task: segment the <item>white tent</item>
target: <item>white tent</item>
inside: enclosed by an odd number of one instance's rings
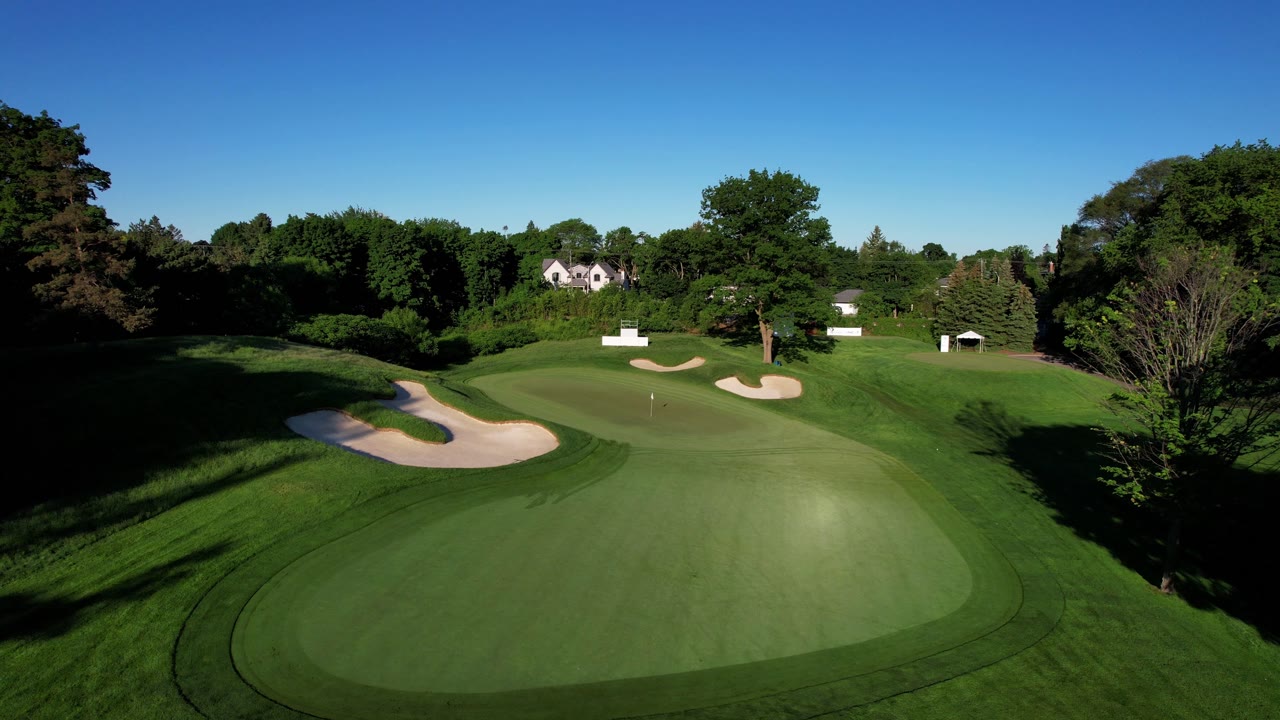
[[[976,340],[978,343],[978,348],[979,352],[984,352],[984,344],[983,346],[984,337],[973,331],[967,331],[955,337],[958,341],[969,340]]]

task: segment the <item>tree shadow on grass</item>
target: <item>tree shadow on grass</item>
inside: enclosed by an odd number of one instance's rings
[[[780,358],[788,362],[807,362],[810,356],[816,354],[829,355],[833,353],[837,342],[832,338],[820,335],[809,335],[798,331],[794,336],[785,338],[775,338],[775,357]]]
[[[1097,479],[1105,463],[1101,435],[1093,428],[1075,425],[1040,426],[1008,413],[1000,403],[984,401],[958,414],[955,420],[975,441],[975,453],[1002,461],[1029,481],[1024,489],[1053,512],[1056,520],[1082,538],[1106,548],[1116,559],[1156,586],[1160,580],[1167,528],[1158,516],[1122,501]],[[1177,586],[1180,597],[1196,608],[1218,608],[1250,624],[1270,641],[1280,644],[1280,581],[1268,569],[1280,552],[1271,511],[1280,501],[1280,473],[1236,470],[1208,489],[1202,511],[1185,524]]]
[[[114,498],[100,503],[89,497],[69,506],[52,503],[29,510],[20,521],[0,525],[0,577],[5,573],[5,559],[17,556],[25,549],[46,547],[52,543],[74,536],[92,539],[95,530],[109,531],[120,526],[137,523],[183,503],[209,496],[289,466],[299,461],[297,457],[284,457],[251,467],[227,472],[218,477],[201,482],[177,486],[145,498]]]
[[[819,354],[827,355],[832,354],[837,343],[834,338],[823,335],[810,335],[801,330],[789,337],[775,336],[773,343],[773,358],[789,362],[807,362],[812,355]],[[752,347],[758,350],[762,349],[762,341],[757,327],[734,326],[715,330],[708,333],[710,337],[718,338],[728,346],[736,348],[745,348]]]
[[[193,568],[226,552],[229,544],[222,542],[151,567],[124,578],[106,588],[79,597],[63,595],[47,596],[24,592],[0,594],[0,642],[10,640],[49,639],[65,634],[74,628],[86,614],[119,604],[140,602],[166,586],[189,575]]]
[[[274,370],[247,372],[242,364],[219,359],[175,356],[175,344],[137,343],[74,352],[50,353],[21,364],[5,357],[0,370],[19,380],[3,400],[7,414],[18,421],[8,431],[7,443],[24,457],[21,469],[0,500],[0,518],[46,502],[75,502],[84,497],[125,489],[147,481],[158,472],[173,469],[236,449],[241,442],[295,437],[282,422],[292,414],[369,399],[370,387],[321,373],[287,366]],[[390,385],[379,388],[390,397]]]
[[[0,354],[0,372],[11,381],[1,400],[11,421],[6,431],[6,445],[11,449],[9,482],[0,498],[0,575],[7,553],[39,551],[30,542],[52,542],[134,518],[141,519],[272,470],[280,448],[258,449],[259,443],[296,437],[283,423],[287,417],[322,407],[340,407],[381,393],[389,397],[392,388],[371,373],[350,371],[340,363],[333,363],[333,374],[313,370],[305,350],[292,354],[260,355],[250,364],[236,357],[289,347],[277,341],[254,338],[161,338],[117,343],[10,351]],[[234,456],[234,467],[212,465]]]

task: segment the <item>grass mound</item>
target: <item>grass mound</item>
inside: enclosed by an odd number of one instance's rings
[[[653,518],[655,572],[674,590],[694,593],[711,578],[740,597],[729,560],[741,546],[785,571],[813,573],[777,540],[823,543],[837,595],[852,596],[839,571],[859,558],[852,533],[857,512],[820,478],[805,478],[798,496],[778,495],[793,463],[780,460],[799,448],[858,455],[894,481],[964,559],[982,604],[862,641],[725,666],[744,651],[725,647],[718,663],[669,665],[677,671],[653,676],[657,655],[636,642],[604,666],[638,668],[629,675],[568,677],[568,685],[489,692],[460,667],[452,684],[427,691],[355,690],[359,677],[315,688],[329,716],[510,716],[542,709],[550,716],[607,716],[688,708],[680,717],[808,717],[843,709],[841,717],[1010,718],[1052,713],[1059,717],[1265,718],[1280,710],[1280,648],[1207,597],[1201,607],[1153,593],[1143,576],[1160,554],[1096,488],[1089,428],[1104,420],[1095,403],[1111,386],[1083,374],[1027,362],[1026,370],[967,372],[914,359],[927,345],[896,339],[840,344],[779,369],[756,363],[756,350],[693,337],[655,336],[650,348],[602,353],[592,340],[536,345],[480,359],[437,378],[355,356],[262,339],[181,338],[0,354],[22,422],[10,441],[41,459],[40,469],[15,471],[0,526],[0,706],[13,717],[299,718],[305,715],[256,691],[237,670],[255,639],[236,624],[251,603],[263,604],[305,555],[330,564],[343,554],[371,559],[372,535],[401,521],[423,533],[404,547],[427,553],[461,595],[517,618],[515,608],[486,595],[485,567],[520,580],[560,638],[573,638],[566,607],[612,586],[641,600],[640,564],[614,563],[619,577],[538,601],[535,557],[555,576],[555,560],[577,557],[579,578],[592,551],[607,559],[637,539],[638,515]],[[529,416],[553,423],[562,447],[525,464],[489,470],[433,470],[376,463],[292,435],[282,418],[318,407],[340,407],[388,394],[390,378],[419,379],[442,401],[490,421]],[[725,395],[717,412],[703,407],[714,378],[735,375],[750,383],[771,371],[802,380],[804,396],[765,407]],[[619,355],[673,364],[698,355],[704,366],[665,376],[618,369]],[[650,391],[669,402],[667,427],[646,426]],[[820,499],[834,494],[835,534],[817,534]],[[879,485],[854,482],[857,463],[823,473],[869,493]],[[855,620],[839,616],[818,632],[839,640]],[[505,676],[547,671],[530,656]],[[540,381],[559,383],[561,403],[549,402]],[[329,636],[312,621],[309,654]],[[762,619],[756,626],[776,629],[788,614],[782,611]],[[729,549],[696,567],[700,547]],[[370,607],[354,596],[335,619]],[[699,428],[729,448],[715,449],[692,435]],[[710,463],[716,455],[736,471],[718,476]],[[455,704],[466,696],[488,696],[494,705]],[[709,497],[722,505],[687,523]],[[609,383],[595,395],[573,380]],[[314,684],[319,676],[296,664],[299,678]],[[778,590],[760,597],[804,603]],[[991,597],[1010,603],[993,615]],[[321,618],[315,604],[297,617]],[[788,521],[792,535],[766,524]],[[676,570],[699,573],[677,584]]]
[[[543,370],[476,377],[471,384],[513,408],[632,447],[620,465],[579,462],[557,476],[573,490],[529,501],[548,481],[536,475],[423,499],[419,490],[408,504],[342,537],[311,538],[252,563],[256,579],[227,578],[188,623],[178,657],[192,698],[234,698],[236,673],[282,705],[325,716],[379,712],[459,712],[488,717],[559,715],[602,717],[692,710],[701,706],[762,702],[762,697],[863,675],[980,640],[1022,613],[1023,590],[1010,565],[903,466],[857,443],[749,407],[704,388],[624,372]],[[863,680],[862,693],[884,694],[938,680],[936,665]],[[210,649],[231,636],[235,666],[213,676],[199,673]],[[651,392],[664,400],[649,420],[638,402]],[[1009,637],[1025,646],[1031,624]],[[973,659],[960,652],[946,673]]]

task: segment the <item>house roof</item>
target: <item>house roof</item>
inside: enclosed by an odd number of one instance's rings
[[[608,262],[598,261],[591,264],[575,263],[571,267],[567,261],[559,258],[548,258],[542,260],[542,270],[545,274],[554,264],[559,263],[569,276],[563,283],[568,286],[586,286],[586,280],[590,276],[592,268],[599,267],[603,276],[612,281],[616,279],[617,272]],[[574,277],[580,272],[584,277],[580,278]]]
[[[839,303],[851,303],[865,291],[861,289],[847,289],[834,294],[834,302]]]

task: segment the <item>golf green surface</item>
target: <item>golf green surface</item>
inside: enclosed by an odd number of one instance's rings
[[[868,673],[949,649],[997,629],[1017,612],[1022,596],[1017,575],[928,486],[894,460],[863,445],[706,388],[632,371],[561,368],[481,376],[470,383],[517,411],[630,445],[624,461],[600,476],[561,481],[528,478],[524,487],[478,487],[413,503],[302,556],[261,587],[240,614],[231,644],[237,670],[261,692],[286,706],[328,718],[408,714],[446,707],[475,714],[540,716],[590,698],[582,716],[669,712],[736,701]]]

